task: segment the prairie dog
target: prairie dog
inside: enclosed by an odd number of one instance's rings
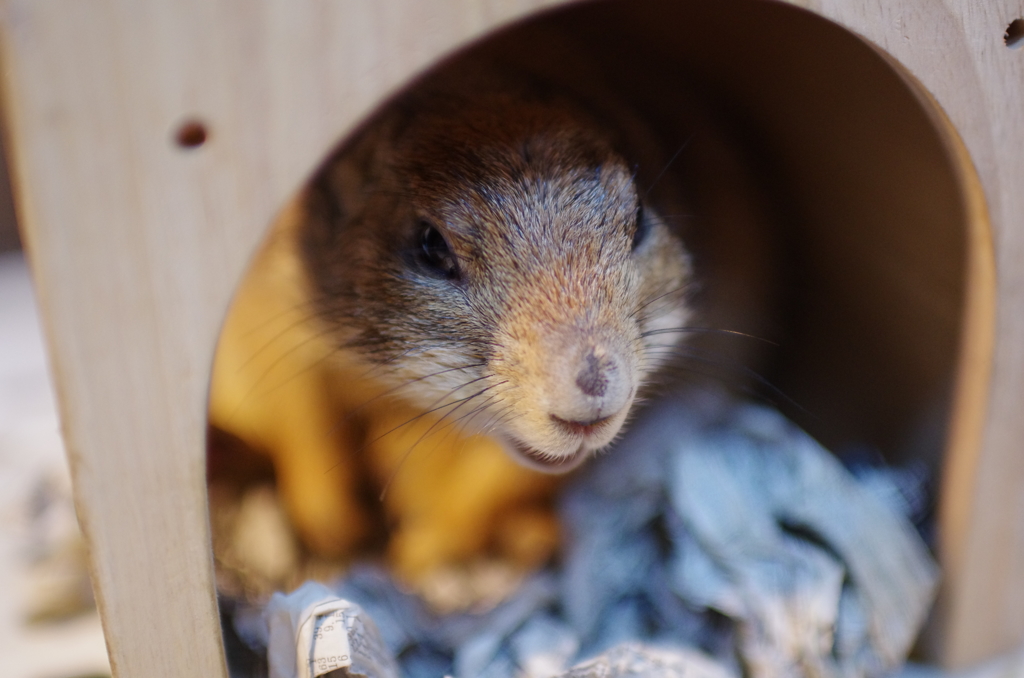
[[[385,365],[379,379],[401,390],[402,397],[426,410],[448,402],[466,403],[460,410],[477,412],[467,422],[501,440],[515,459],[547,473],[569,471],[616,438],[647,375],[664,362],[664,348],[677,338],[667,331],[684,326],[690,314],[684,300],[690,268],[686,252],[638,185],[635,164],[620,149],[625,140],[568,100],[514,87],[487,90],[485,85],[460,94],[442,89],[392,107],[392,116],[373,125],[317,177],[306,196],[307,217],[298,236],[317,315],[342,350],[367,366]]]
[[[273,457],[286,505],[304,540],[316,553],[348,555],[375,529],[366,497],[386,487],[384,509],[391,532],[388,554],[399,573],[414,581],[488,546],[524,565],[536,564],[551,552],[558,534],[547,508],[558,479],[610,444],[621,430],[649,378],[671,359],[693,315],[688,302],[695,268],[671,219],[688,209],[671,185],[670,156],[628,112],[592,108],[526,80],[474,76],[434,82],[397,99],[330,157],[285,215],[242,288],[222,336],[211,393],[211,421]]]

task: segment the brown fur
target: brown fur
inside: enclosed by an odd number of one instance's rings
[[[473,412],[466,425],[495,431],[513,446],[555,461],[605,446],[619,429],[644,378],[663,361],[647,348],[674,343],[673,338],[644,339],[643,332],[683,325],[688,315],[684,302],[689,265],[682,246],[659,217],[654,205],[645,205],[647,237],[633,250],[640,190],[634,177],[636,165],[620,147],[624,141],[569,100],[538,95],[524,86],[461,85],[457,88],[440,88],[402,100],[329,163],[312,186],[307,201],[310,216],[300,237],[319,316],[327,322],[341,349],[358,356],[368,365],[386,365],[379,378],[401,388],[400,395],[424,409],[469,398],[459,413]],[[603,433],[582,441],[551,418],[571,401],[583,358],[576,354],[591,346],[616,354],[624,396]],[[435,224],[448,242],[463,274],[459,281],[439,280],[416,261],[423,223]]]
[[[582,105],[525,78],[507,78],[480,71],[433,79],[390,104],[326,162],[296,204],[289,210],[243,286],[224,331],[211,392],[211,421],[273,457],[283,498],[304,541],[317,553],[350,557],[374,530],[379,495],[384,488],[383,513],[391,534],[388,553],[394,568],[409,581],[421,582],[433,572],[488,551],[528,567],[546,559],[558,536],[550,510],[556,479],[511,460],[550,472],[569,470],[609,443],[621,429],[641,388],[670,356],[681,334],[667,331],[688,323],[692,265],[677,233],[660,215],[686,212],[670,177],[659,178],[670,157],[636,120],[616,110]],[[459,275],[447,278],[424,261],[424,224],[432,225],[446,241]],[[727,197],[730,218],[744,209]],[[634,249],[638,226],[646,233]],[[646,224],[636,222],[641,202]]]

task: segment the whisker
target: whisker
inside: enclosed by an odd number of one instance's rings
[[[383,501],[389,489],[399,472],[418,445],[442,422],[448,417],[468,402],[499,384],[495,384],[487,387],[468,397],[455,402],[459,403],[455,408],[436,421],[424,432],[420,436],[409,448],[405,453],[397,466],[385,484],[379,497],[379,501]]]
[[[645,191],[644,196],[645,200],[658,183],[685,148],[689,145],[693,138],[694,134],[692,133],[682,144],[671,157],[660,172]]]
[[[497,394],[493,394],[482,402],[469,412],[461,416],[449,424],[456,426],[452,429],[459,435],[463,435],[474,417],[487,410],[487,405],[497,397]],[[461,427],[457,426],[462,423]]]
[[[809,416],[813,416],[809,411],[778,388],[762,375],[746,366],[721,360],[716,360],[696,352],[691,347],[690,349],[677,351],[674,355],[688,360],[692,360],[709,365],[738,371],[750,378],[772,393],[803,413]],[[666,365],[661,369],[671,371],[674,366]]]
[[[239,373],[248,366],[271,346],[283,337],[293,330],[308,322],[308,317],[301,317],[280,330],[269,339],[237,368],[236,373]],[[302,342],[303,344],[311,340],[315,337],[324,336],[320,333],[316,331],[313,335]]]
[[[296,313],[305,308],[312,307],[316,304],[315,300],[307,299],[295,305],[280,311],[269,318],[265,318],[261,322],[242,333],[240,337],[248,337],[283,317],[293,313]]]
[[[226,421],[232,421],[243,407],[256,395],[258,390],[270,373],[286,359],[313,341],[321,337],[315,334],[299,342],[280,355],[265,368],[255,381],[249,390],[235,406]],[[259,394],[265,396],[289,382],[306,370],[304,369],[288,377],[285,381],[270,389]],[[313,362],[318,363],[330,355],[334,351],[328,351],[328,353]]]
[[[645,302],[631,313],[630,317],[636,318],[643,310],[652,304],[662,299],[671,295],[684,292],[688,286],[684,284],[678,287],[658,295],[650,299]]]
[[[348,412],[354,414],[381,398],[391,395],[400,390],[422,381],[448,373],[485,366],[487,363],[481,362],[455,367],[451,367],[418,377],[402,383],[374,396],[353,408]],[[468,382],[458,388],[460,388],[474,382]],[[368,376],[369,372],[362,376]]]
[[[456,419],[449,421],[437,430],[440,431],[447,429],[444,435],[439,439],[427,454],[428,457],[433,453],[453,435],[457,436],[461,436],[465,433],[465,429],[469,422],[468,421],[460,427],[458,424],[471,417],[475,416],[486,409],[487,403],[493,400],[495,396],[492,395],[468,412],[460,416]],[[447,419],[454,411],[445,414],[442,420]],[[456,441],[460,443],[464,443],[464,441]]]
[[[522,416],[522,413],[517,413],[514,407],[510,406],[506,406],[503,413],[499,414],[491,424],[487,431],[488,435],[498,426],[507,424]]]
[[[675,333],[700,333],[698,332],[717,334],[723,334],[751,339],[773,346],[778,347],[778,343],[768,339],[739,331],[715,328],[688,326],[683,327],[671,328],[663,328],[644,332],[639,335],[643,338],[657,335]]]
[[[423,417],[456,404],[475,397],[475,394],[466,398],[455,400],[422,412],[369,441],[365,442],[362,446],[355,451],[356,454],[362,453],[372,445],[398,430],[418,420]],[[329,473],[339,466],[344,461],[339,461],[325,470],[324,473]],[[453,393],[460,389],[455,389],[449,393]]]
[[[327,350],[321,357],[317,358],[304,367],[296,371],[290,376],[273,386],[263,391],[259,396],[264,397],[285,386],[298,377],[320,366],[334,355],[334,350]]]
[[[414,422],[423,417],[469,399],[475,397],[475,394],[464,398],[455,400],[435,407],[437,403],[452,395],[465,387],[482,380],[488,378],[493,375],[485,374],[462,384],[443,395],[431,403],[426,410],[422,412],[373,439],[365,443],[357,452],[361,452],[367,449],[371,445],[375,443],[394,432]],[[333,470],[338,464],[334,464],[328,471]]]

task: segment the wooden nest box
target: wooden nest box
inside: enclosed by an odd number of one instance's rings
[[[682,75],[707,87],[742,122],[784,199],[794,251],[789,290],[800,301],[788,322],[793,342],[777,356],[775,379],[821,412],[821,438],[863,431],[895,454],[933,450],[941,469],[939,552],[945,578],[929,641],[933,660],[951,668],[966,665],[1024,644],[1024,415],[1024,51],[1013,48],[1024,35],[1021,0],[907,0],[881,4],[864,0],[605,0],[425,0],[235,3],[228,2],[40,3],[6,0],[0,22],[8,146],[18,209],[43,307],[82,525],[90,544],[95,587],[115,676],[226,676],[210,552],[204,461],[210,365],[229,299],[269,223],[326,154],[385,99],[442,59],[499,35],[513,43],[524,25],[569,37],[597,62],[614,54],[619,73],[642,72],[669,87]],[[644,48],[614,53],[621,44]]]

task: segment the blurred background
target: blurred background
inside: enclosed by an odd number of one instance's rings
[[[89,583],[85,546],[77,523],[53,390],[29,273],[16,228],[9,181],[4,163],[0,160],[0,674],[5,678],[97,678],[110,675],[102,631]]]

